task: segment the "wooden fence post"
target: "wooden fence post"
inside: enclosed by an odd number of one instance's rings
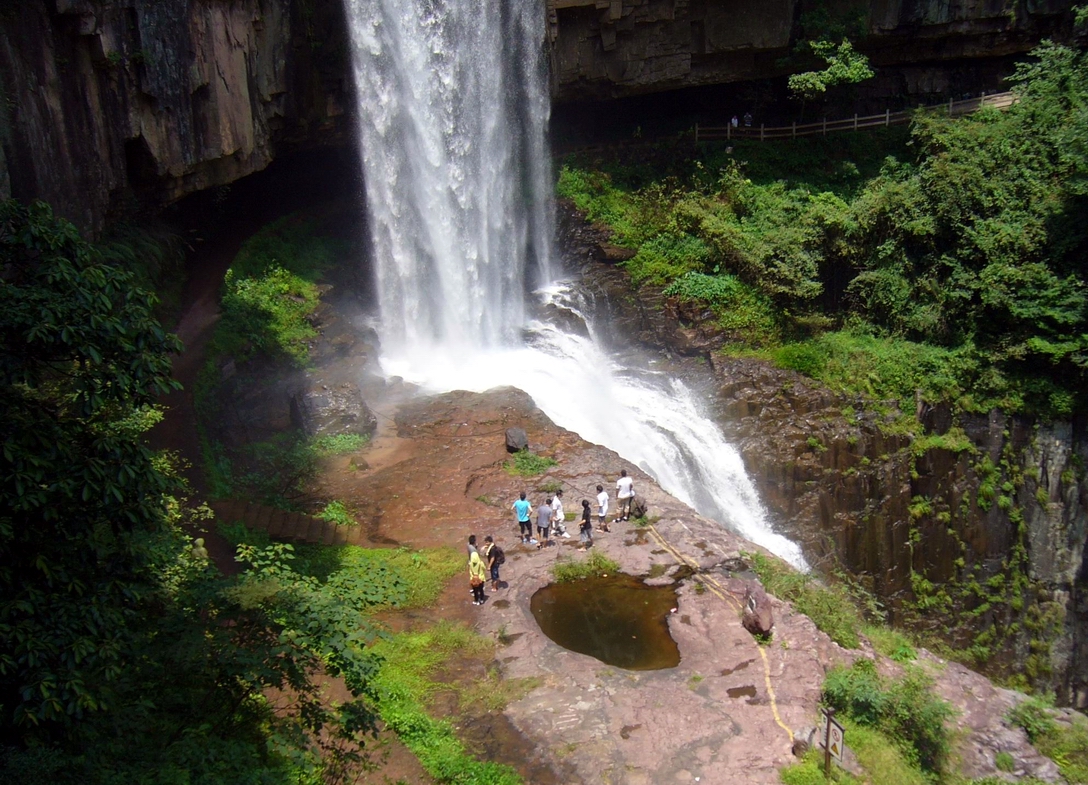
[[[827,132],[827,119],[828,118],[824,117],[822,123],[822,130],[823,136],[826,136]]]
[[[950,97],[948,107],[948,112],[949,116],[951,116],[953,111],[953,98]]]
[[[727,122],[727,140],[731,140],[731,130],[732,126],[731,122]]]
[[[760,128],[760,142],[764,141],[764,123],[761,123]]]
[[[796,138],[796,121],[792,121],[792,138]]]
[[[696,123],[695,128],[695,143],[698,144],[699,140],[699,125],[700,124]]]
[[[887,108],[886,111],[885,123],[886,127],[890,126],[890,108]]]
[[[855,113],[853,121],[853,130],[856,131],[858,130],[858,117],[857,113]]]

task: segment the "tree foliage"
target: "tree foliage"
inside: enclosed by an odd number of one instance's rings
[[[0,483],[0,695],[8,722],[21,727],[62,728],[91,711],[110,707],[120,678],[131,616],[146,591],[148,558],[141,536],[162,529],[173,479],[138,436],[158,416],[153,407],[156,396],[172,388],[169,354],[180,346],[152,317],[153,296],[133,286],[131,274],[100,262],[72,225],[54,218],[46,204],[23,206],[13,201],[0,204],[0,334],[0,433],[4,434]]]
[[[793,93],[806,99],[816,98],[826,92],[829,87],[846,84],[855,84],[873,77],[874,73],[869,66],[868,58],[854,49],[850,41],[844,38],[837,44],[828,40],[818,40],[810,43],[811,52],[825,61],[826,66],[823,70],[803,72],[791,75],[788,80],[789,88]]]
[[[916,388],[974,410],[995,406],[1047,416],[1069,416],[1083,401],[1088,381],[1088,282],[1084,262],[1088,247],[1088,60],[1081,49],[1046,42],[1016,69],[1011,82],[1021,100],[1007,111],[988,109],[964,118],[920,111],[913,121],[907,146],[885,148],[895,154],[876,164],[856,136],[762,143],[733,140],[729,155],[710,145],[686,169],[675,163],[653,179],[641,163],[637,180],[618,167],[600,173],[568,167],[560,175],[559,190],[601,222],[622,226],[615,238],[638,252],[626,265],[635,281],[675,285],[669,293],[685,297],[700,289],[725,330],[734,306],[722,307],[717,288],[698,276],[731,276],[722,287],[732,287],[736,278],[776,309],[777,336],[761,328],[752,345],[814,341],[804,350],[812,367],[831,368],[834,354],[848,344],[855,358],[884,342],[889,348],[875,365],[893,367],[899,382],[864,384],[857,392],[901,387],[920,370],[894,359],[925,346],[940,379]],[[841,340],[823,341],[817,333],[836,323],[848,329]],[[880,135],[864,135],[875,148]]]
[[[373,591],[346,574],[325,586],[290,569],[291,552],[283,546],[242,549],[246,570],[227,581],[192,550],[179,525],[202,512],[187,509],[171,457],[150,451],[142,435],[160,416],[154,400],[173,387],[169,357],[180,345],[152,316],[154,297],[134,284],[132,273],[116,268],[44,204],[0,203],[0,425],[0,739],[0,779],[6,782],[103,783],[161,782],[248,783],[315,782],[359,757],[359,735],[374,726],[367,693],[373,662],[363,649],[374,633],[362,613],[373,601]],[[319,672],[342,676],[356,699],[330,707],[312,677]]]

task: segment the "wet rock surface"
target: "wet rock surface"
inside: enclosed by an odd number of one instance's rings
[[[495,665],[506,679],[530,679],[539,686],[507,707],[503,718],[528,742],[529,760],[512,761],[498,748],[493,759],[549,770],[561,781],[591,783],[778,782],[778,769],[793,762],[793,730],[815,724],[821,685],[829,667],[872,652],[843,650],[787,604],[766,595],[775,620],[773,638],[762,647],[741,623],[750,578],[734,577],[745,565],[743,554],[757,549],[663,492],[651,479],[612,452],[553,425],[520,390],[501,389],[482,394],[459,392],[400,401],[394,424],[384,423],[366,454],[371,469],[337,475],[335,493],[369,509],[375,539],[415,546],[445,544],[460,548],[469,533],[492,534],[507,554],[500,587],[480,609],[471,606],[467,591],[449,592],[436,612],[446,618],[463,618],[499,642]],[[510,506],[523,489],[534,503],[556,486],[564,487],[567,502],[588,498],[598,482],[614,481],[622,468],[632,475],[656,521],[651,528],[617,521],[610,532],[595,534],[595,548],[620,564],[623,572],[668,581],[679,576],[676,612],[668,614],[669,631],[680,651],[680,665],[659,671],[627,671],[560,647],[541,632],[531,611],[532,596],[553,581],[551,571],[557,561],[582,558],[575,537],[543,550],[521,544]],[[943,692],[972,710],[964,712],[964,745],[971,745],[974,771],[994,773],[993,755],[1011,741],[1018,760],[1035,760],[1022,732],[1003,725],[1004,710],[1015,694],[997,690],[978,673],[930,660]],[[505,430],[522,426],[534,450],[559,462],[539,477],[519,478],[505,473]],[[1030,770],[1049,781],[1045,759]],[[383,412],[381,395],[371,405]]]

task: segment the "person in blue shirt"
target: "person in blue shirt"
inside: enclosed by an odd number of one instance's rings
[[[532,540],[532,528],[531,519],[532,507],[531,503],[526,500],[526,493],[521,491],[519,500],[514,502],[512,506],[520,529],[522,543],[530,543]]]

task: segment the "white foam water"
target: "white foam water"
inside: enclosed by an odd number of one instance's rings
[[[740,458],[685,384],[646,365],[621,365],[603,349],[571,285],[552,284],[554,216],[551,169],[545,135],[550,110],[543,42],[545,4],[536,0],[510,0],[494,5],[472,0],[345,0],[351,34],[368,217],[379,300],[383,368],[430,391],[483,390],[510,384],[526,391],[555,423],[615,451],[653,476],[665,490],[748,539],[803,567],[799,547],[773,531]],[[582,320],[586,334],[564,330],[553,321],[528,317],[527,297],[534,297]]]

